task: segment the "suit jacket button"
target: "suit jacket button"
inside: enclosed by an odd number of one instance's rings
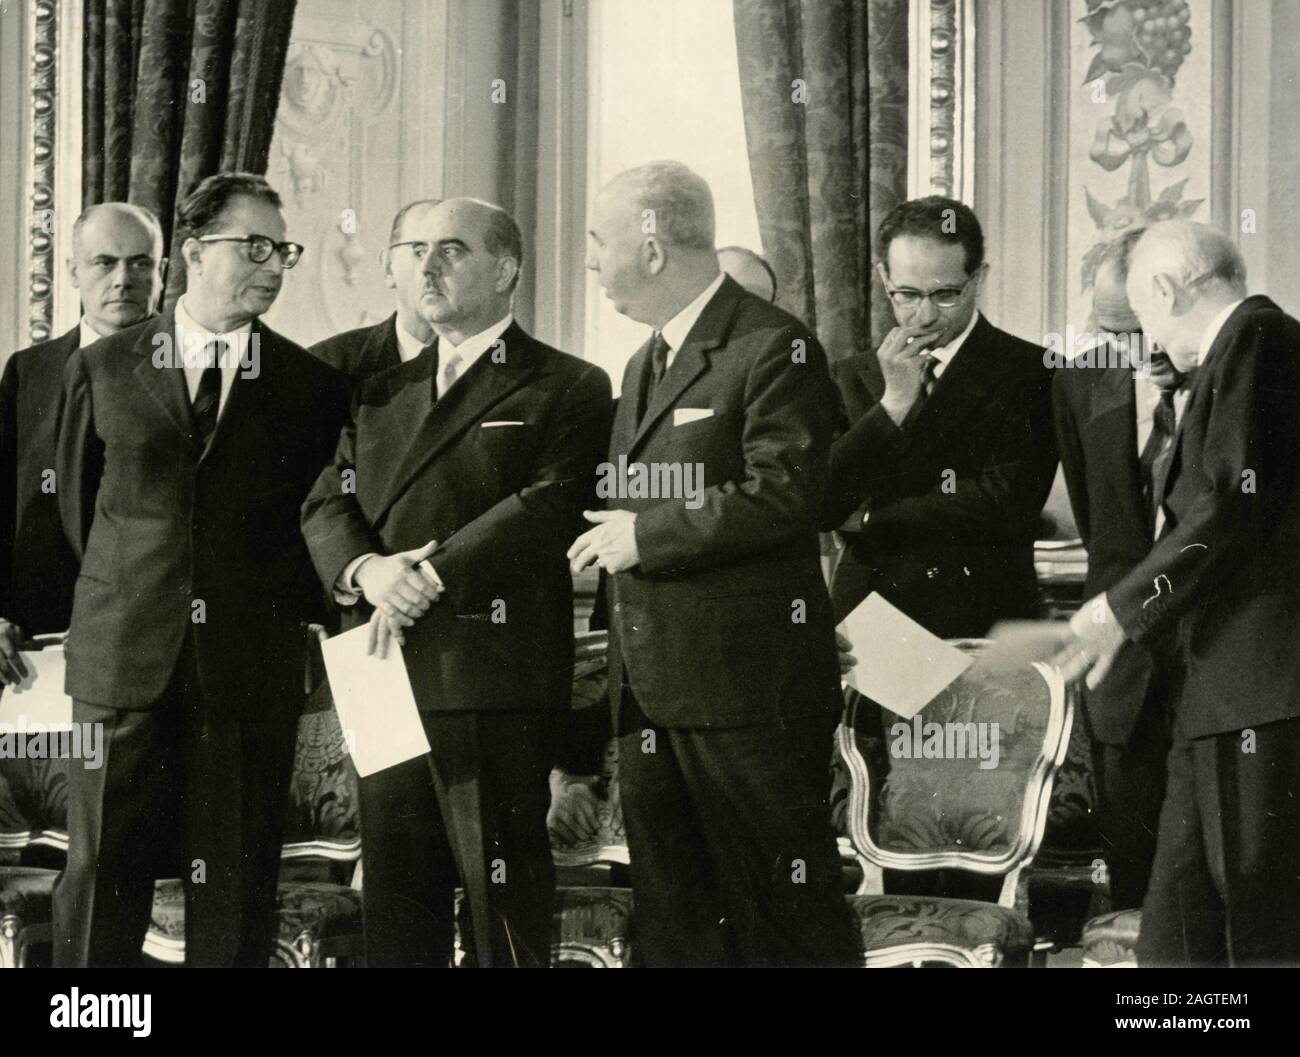
[[[614,612],[621,613],[622,609],[622,605],[621,602],[616,602],[614,605]]]

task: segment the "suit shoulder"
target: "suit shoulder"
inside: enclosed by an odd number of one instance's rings
[[[351,359],[365,344],[379,327],[383,327],[385,322],[351,329],[321,340],[308,346],[306,351],[314,357],[323,361],[335,370],[344,371],[348,369]]]
[[[340,371],[299,344],[263,325],[261,329],[264,336],[271,339],[276,356],[290,368],[293,374],[315,389],[336,389],[347,391],[348,381]]]

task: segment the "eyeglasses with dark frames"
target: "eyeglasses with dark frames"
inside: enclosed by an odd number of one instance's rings
[[[886,292],[895,306],[902,308],[910,308],[919,306],[923,300],[930,299],[935,306],[943,308],[951,308],[959,303],[967,288],[978,272],[973,273],[958,287],[941,287],[928,293],[910,288],[899,288],[886,285]]]
[[[245,236],[221,235],[211,235],[197,236],[196,241],[205,243],[228,242],[244,243],[248,248],[248,258],[254,263],[263,263],[270,259],[272,253],[278,253],[284,269],[291,269],[298,263],[304,250],[302,245],[291,242],[278,242],[265,235],[253,234]]]

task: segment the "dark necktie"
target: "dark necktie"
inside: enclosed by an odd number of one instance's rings
[[[1176,373],[1167,383],[1160,385],[1160,398],[1153,412],[1152,431],[1139,457],[1148,528],[1154,534],[1159,504],[1172,460],[1177,419],[1174,400],[1175,395],[1186,382],[1186,377]]]
[[[430,394],[432,403],[436,404],[438,400],[438,384],[439,362],[438,342],[436,338],[422,349],[416,358],[431,357],[431,379],[430,383],[431,389]]]
[[[667,370],[667,359],[670,347],[660,332],[656,331],[644,347],[648,352],[649,369],[643,376],[642,392],[639,396],[637,414],[638,425],[652,401],[655,391]]]
[[[227,347],[223,341],[213,341],[204,347],[205,366],[191,405],[197,432],[203,449],[207,448],[216,429],[220,406],[221,384],[221,372],[220,363]]]
[[[918,416],[932,394],[937,383],[935,372],[939,364],[938,360],[931,356],[926,356],[923,363],[923,378],[922,385],[912,406],[907,413],[901,425],[902,429],[910,426]]]

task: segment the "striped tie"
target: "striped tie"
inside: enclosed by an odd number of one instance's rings
[[[225,342],[214,341],[205,346],[204,353],[205,367],[191,405],[197,432],[204,450],[206,450],[216,429],[220,406],[221,382],[221,369],[219,365],[226,349]]]

